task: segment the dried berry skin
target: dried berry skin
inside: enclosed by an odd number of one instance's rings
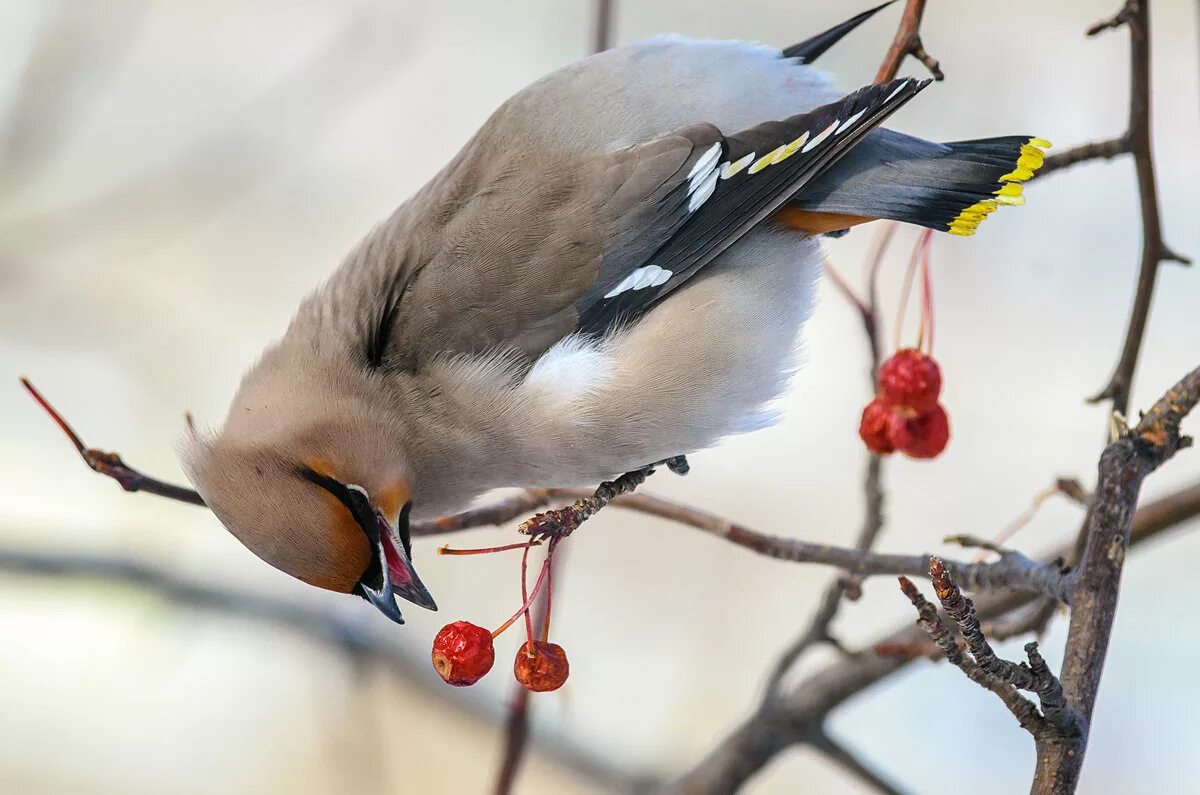
[[[933,410],[907,421],[907,430],[912,436],[906,445],[897,447],[905,454],[914,459],[929,459],[938,456],[947,446],[950,434],[948,417],[944,409],[936,404]]]
[[[547,692],[555,690],[562,686],[569,674],[569,663],[564,650],[559,645],[542,641],[525,642],[518,651],[514,664],[514,675],[518,682],[527,689],[534,692]]]
[[[877,398],[864,409],[860,422],[859,435],[870,450],[881,455],[887,455],[910,444],[913,438],[907,425],[914,412],[894,406],[890,406],[881,398]]]
[[[932,411],[937,405],[942,383],[940,368],[934,359],[914,349],[904,349],[897,352],[880,366],[879,385],[881,397],[887,405],[909,409],[919,415]]]
[[[492,633],[488,630],[465,621],[456,621],[443,627],[435,637],[431,654],[433,666],[446,683],[459,687],[472,685],[489,672],[495,660]]]
[[[878,398],[867,405],[863,411],[860,420],[859,435],[870,451],[880,455],[886,455],[894,452],[895,447],[889,439],[889,430],[893,420],[893,412]]]

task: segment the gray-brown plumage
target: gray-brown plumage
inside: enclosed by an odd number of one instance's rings
[[[810,310],[822,227],[887,217],[961,230],[1004,184],[1029,148],[1025,137],[949,147],[874,130],[926,84],[904,79],[839,97],[820,74],[773,49],[746,44],[663,37],[596,55],[545,77],[507,101],[439,174],[366,237],[323,286],[306,299],[284,335],[247,374],[220,431],[193,439],[184,455],[195,487],[231,531],[265,561],[316,586],[363,595],[399,622],[393,594],[433,607],[410,564],[406,520],[451,512],[494,487],[590,484],[769,423],[769,407],[794,371],[798,333]],[[827,36],[796,55],[829,45]]]

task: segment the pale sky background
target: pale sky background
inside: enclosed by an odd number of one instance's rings
[[[138,558],[194,579],[330,607],[363,622],[386,621],[357,600],[318,593],[259,563],[202,510],[120,490],[87,471],[15,382],[26,373],[58,404],[87,439],[166,479],[182,479],[174,453],[188,409],[203,423],[218,423],[242,371],[357,239],[437,170],[504,98],[539,76],[586,54],[592,6],[583,2],[113,2],[10,0],[0,4],[0,136],[11,125],[24,69],[42,35],[61,37],[30,105],[47,123],[0,158],[0,548],[98,552]],[[442,612],[411,611],[394,638],[419,664],[414,678],[373,669],[362,674],[341,654],[277,626],[172,606],[136,588],[0,573],[0,791],[14,795],[188,794],[486,792],[499,757],[500,732],[429,692],[441,686],[426,661],[432,634],[457,617],[494,626],[518,605],[516,558],[436,558],[436,541],[417,542],[417,563]],[[1140,232],[1131,162],[1083,166],[1030,187],[1027,207],[994,215],[971,240],[938,237],[933,248],[940,358],[954,433],[948,452],[934,462],[889,461],[887,551],[935,551],[946,533],[995,534],[1059,474],[1093,482],[1106,411],[1081,400],[1104,383],[1120,345],[1135,277]],[[690,530],[611,510],[576,534],[556,598],[555,633],[572,658],[571,682],[535,703],[538,736],[568,739],[630,772],[669,775],[694,762],[752,708],[771,660],[804,625],[831,572],[766,560]],[[894,118],[892,127],[945,141],[1020,132],[1045,136],[1061,147],[1118,134],[1125,124],[1128,65],[1124,31],[1087,41],[1081,32],[1118,2],[933,2],[923,36],[949,76]],[[774,533],[849,544],[859,525],[864,351],[855,313],[825,284],[782,424],[694,456],[691,476],[656,475],[647,488]],[[1195,618],[1200,535],[1184,531],[1131,556],[1081,789],[1089,793],[1190,792],[1200,774],[1200,693],[1187,669],[1200,654]],[[1024,792],[1033,769],[1033,744],[995,700],[947,666],[921,662],[849,703],[831,721],[836,735],[917,794],[974,775],[978,792]],[[1180,0],[1154,3],[1155,135],[1166,238],[1177,251],[1200,256],[1200,128],[1196,4]],[[616,44],[664,32],[789,44],[863,9],[869,2],[667,1],[618,4]],[[1142,408],[1200,360],[1200,273],[1168,265],[1162,275],[1132,404]],[[801,750],[783,754],[745,790],[753,795],[863,791],[814,754]],[[899,15],[889,9],[821,60],[847,90],[871,81]],[[878,578],[834,627],[849,643],[864,642],[911,616],[892,579]],[[1033,552],[1074,537],[1079,509],[1052,500],[1015,542]],[[536,757],[518,787],[524,793],[599,792],[557,765]],[[499,642],[497,671],[466,697],[497,712],[508,697],[515,634]],[[1200,478],[1200,452],[1185,452],[1147,483],[1148,498]],[[883,298],[889,328],[913,231],[906,229],[884,271]],[[869,230],[829,245],[839,269],[860,284]],[[509,529],[470,532],[455,543],[506,543]],[[1057,666],[1066,623],[1057,622],[1043,649]],[[819,651],[804,671],[832,659]]]

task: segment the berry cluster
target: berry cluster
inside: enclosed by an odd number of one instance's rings
[[[492,669],[495,658],[493,641],[519,619],[524,617],[527,639],[521,646],[514,661],[514,676],[523,687],[534,692],[546,692],[556,690],[564,684],[569,674],[569,662],[562,647],[548,641],[552,586],[551,569],[555,549],[561,538],[551,538],[541,572],[530,594],[526,584],[526,573],[530,548],[541,541],[536,538],[524,543],[476,550],[439,549],[440,554],[484,554],[515,549],[524,549],[521,570],[523,604],[507,621],[493,631],[466,621],[456,621],[443,627],[435,637],[432,649],[432,666],[447,684],[459,687],[473,685]],[[545,622],[541,628],[540,637],[535,638],[530,610],[544,585],[546,591],[547,605]]]
[[[933,358],[915,349],[902,349],[882,364],[879,371],[877,396],[863,411],[860,422],[859,435],[872,452],[885,455],[898,451],[917,459],[934,458],[944,450],[949,440],[949,426],[947,414],[938,401],[942,383],[940,369]]]

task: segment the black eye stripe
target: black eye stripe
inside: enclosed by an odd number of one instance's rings
[[[373,545],[379,541],[379,531],[373,508],[364,494],[356,490],[350,489],[336,479],[328,477],[308,468],[300,468],[300,476],[329,492],[345,506],[371,540]]]

